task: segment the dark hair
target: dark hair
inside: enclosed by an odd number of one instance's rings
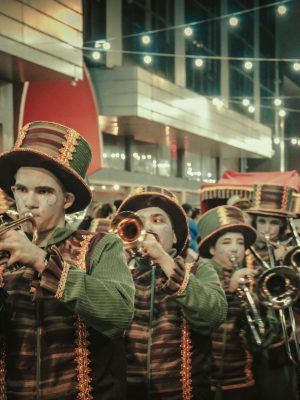
[[[113,206],[112,205],[108,203],[104,203],[99,211],[99,217],[102,218],[106,218],[111,214],[114,212]]]
[[[119,208],[123,201],[122,199],[118,199],[114,200],[113,204],[116,208],[116,210]]]
[[[200,211],[200,209],[198,208],[194,208],[192,212],[191,218],[194,219],[199,215]]]
[[[192,207],[189,203],[186,203],[182,204],[182,207],[187,214],[190,210],[191,212],[193,208]]]

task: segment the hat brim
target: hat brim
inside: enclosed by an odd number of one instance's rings
[[[128,211],[135,212],[141,209],[150,207],[155,205],[148,205],[147,202],[151,197],[158,197],[162,199],[167,203],[167,207],[165,207],[161,204],[157,205],[157,206],[161,208],[167,213],[170,218],[176,237],[177,241],[175,247],[177,251],[177,255],[180,255],[187,246],[189,234],[186,214],[181,206],[167,196],[163,194],[156,192],[147,192],[134,195],[130,195],[126,198],[124,200],[120,206],[118,212]]]
[[[245,244],[246,249],[250,247],[256,240],[256,232],[254,228],[249,225],[243,224],[231,224],[222,226],[214,230],[202,240],[200,241],[199,246],[199,253],[201,257],[207,258],[211,258],[212,256],[209,251],[215,240],[217,234],[221,233],[224,234],[232,231],[236,232],[240,232],[244,236]]]
[[[276,211],[272,210],[261,210],[251,209],[247,209],[246,212],[252,215],[260,215],[267,216],[284,217],[288,217],[293,215],[292,213]]]
[[[59,179],[66,190],[74,194],[75,198],[74,202],[71,207],[66,210],[66,213],[73,213],[82,210],[88,206],[91,200],[91,192],[87,184],[82,177],[71,168],[70,168],[43,153],[36,150],[24,148],[18,148],[2,153],[0,156],[0,186],[8,195],[13,197],[11,187],[15,182],[15,174],[20,167],[36,167],[48,170],[52,173]]]

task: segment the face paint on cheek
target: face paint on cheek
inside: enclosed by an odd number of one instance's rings
[[[57,195],[55,194],[50,194],[49,196],[48,194],[47,200],[47,204],[50,206],[52,206],[56,204],[58,199],[57,200]]]

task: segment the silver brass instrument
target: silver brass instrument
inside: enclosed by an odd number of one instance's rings
[[[296,334],[296,326],[292,306],[298,298],[300,293],[300,277],[297,270],[292,266],[276,266],[274,252],[272,256],[273,249],[272,245],[268,242],[269,237],[266,237],[266,242],[270,258],[270,265],[267,264],[257,253],[253,248],[249,248],[264,270],[259,276],[256,287],[259,299],[263,305],[278,311],[286,349],[288,356],[294,364],[299,365],[300,363],[300,351]],[[297,359],[295,359],[292,353],[287,330],[287,322],[285,314],[286,308],[288,311],[291,328],[291,336],[296,352]]]
[[[288,217],[287,220],[292,233],[294,239],[296,243],[296,246],[291,249],[286,255],[283,261],[284,265],[290,265],[296,269],[300,268],[300,238],[295,226],[294,221],[292,217]]]
[[[239,299],[241,300],[243,308],[244,308],[247,322],[249,326],[251,333],[257,346],[261,346],[263,342],[265,335],[265,327],[262,319],[258,311],[250,291],[247,285],[250,281],[249,277],[239,281],[239,286],[237,291]],[[235,255],[231,255],[229,260],[233,263],[234,270],[238,270],[239,266],[237,262],[237,259]]]

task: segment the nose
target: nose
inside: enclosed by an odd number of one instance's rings
[[[33,191],[29,191],[26,195],[24,203],[25,203],[25,206],[29,209],[37,208],[38,206],[37,198],[35,193]]]
[[[150,220],[148,219],[147,219],[143,221],[144,223],[145,230],[147,231],[151,230],[150,231],[152,230],[152,225]]]
[[[231,249],[232,253],[237,253],[238,249],[238,243],[234,242],[231,244]]]

